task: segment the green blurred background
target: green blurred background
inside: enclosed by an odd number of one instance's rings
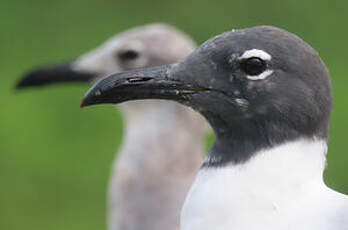
[[[59,85],[38,90],[14,91],[13,86],[16,80],[23,72],[36,65],[49,62],[71,59],[98,45],[114,34],[134,26],[155,22],[165,22],[173,24],[192,35],[199,44],[212,36],[231,29],[264,24],[272,24],[286,29],[297,34],[318,50],[330,70],[334,86],[334,112],[332,117],[328,168],[325,174],[325,179],[328,185],[342,192],[348,193],[348,151],[344,146],[347,142],[347,124],[348,48],[347,44],[348,38],[347,22],[348,1],[320,1],[316,0],[300,1],[288,0],[256,1],[230,0],[226,1],[196,0],[177,0],[173,1],[159,0],[134,1],[130,0],[115,1],[107,0],[33,0],[27,1],[1,0],[0,15],[0,67],[1,77],[0,92],[1,96],[0,129],[0,230],[35,229],[54,229],[74,230],[105,229],[106,209],[106,191],[110,168],[116,151],[121,141],[122,121],[119,113],[110,105],[93,107],[82,110],[78,106],[82,96],[89,87],[78,85]]]

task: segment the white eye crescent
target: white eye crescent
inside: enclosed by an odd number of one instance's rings
[[[265,79],[273,73],[273,70],[267,70],[262,73],[256,76],[251,76],[247,75],[247,78],[250,80],[261,80]]]
[[[270,61],[272,59],[271,55],[266,52],[262,50],[256,49],[252,49],[244,52],[239,58],[239,59],[242,63],[242,67],[247,75],[247,79],[252,80],[261,80],[265,79],[273,73],[273,70],[267,69],[266,61]],[[262,65],[263,62],[263,67]]]
[[[239,59],[246,59],[250,58],[255,57],[259,58],[265,61],[270,61],[272,59],[271,55],[266,52],[262,50],[256,49],[251,49],[246,51],[241,55]]]

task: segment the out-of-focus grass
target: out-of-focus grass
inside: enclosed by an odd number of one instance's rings
[[[329,152],[329,166],[325,174],[326,182],[332,187],[348,194],[348,152],[346,148],[347,114],[347,88],[348,84],[347,71],[348,49],[346,43],[348,36],[346,28],[348,2],[340,1],[267,1],[231,1],[185,0],[169,1],[149,0],[145,1],[75,0],[46,1],[42,0],[22,1],[2,0],[0,10],[0,65],[1,77],[0,92],[1,96],[0,131],[0,229],[62,229],[67,230],[86,229],[105,229],[107,179],[115,152],[121,141],[122,126],[120,114],[111,106],[99,106],[81,110],[78,105],[88,86],[76,85],[64,85],[37,90],[28,90],[21,92],[16,92],[12,89],[16,79],[27,69],[39,64],[73,58],[94,47],[116,33],[134,26],[152,22],[167,22],[175,25],[189,33],[200,43],[214,35],[231,29],[263,24],[277,25],[297,34],[318,50],[331,71],[334,87],[334,101],[335,107],[332,119]]]

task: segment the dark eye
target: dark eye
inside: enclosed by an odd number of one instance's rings
[[[246,74],[250,76],[254,76],[258,75],[262,73],[266,70],[267,66],[266,62],[263,60],[257,57],[252,57],[242,61],[241,66],[241,67]]]
[[[118,58],[123,62],[131,61],[137,59],[139,55],[137,51],[131,50],[128,50],[121,52],[118,54]]]

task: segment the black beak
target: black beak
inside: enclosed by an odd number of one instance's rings
[[[205,89],[197,87],[191,85],[183,82],[180,77],[173,73],[172,69],[173,65],[166,65],[164,66],[155,67],[139,70],[137,70],[120,73],[115,74],[105,78],[97,83],[90,89],[82,100],[81,107],[97,104],[111,103],[115,104],[131,100],[150,99],[161,99],[174,100],[180,102],[188,101],[188,96]]]
[[[50,65],[37,68],[27,73],[18,81],[16,85],[16,89],[19,89],[29,87],[33,87],[42,86],[55,83],[72,82],[91,82],[97,75],[97,73],[84,72],[75,70],[72,67],[72,63],[63,63],[65,64]]]

